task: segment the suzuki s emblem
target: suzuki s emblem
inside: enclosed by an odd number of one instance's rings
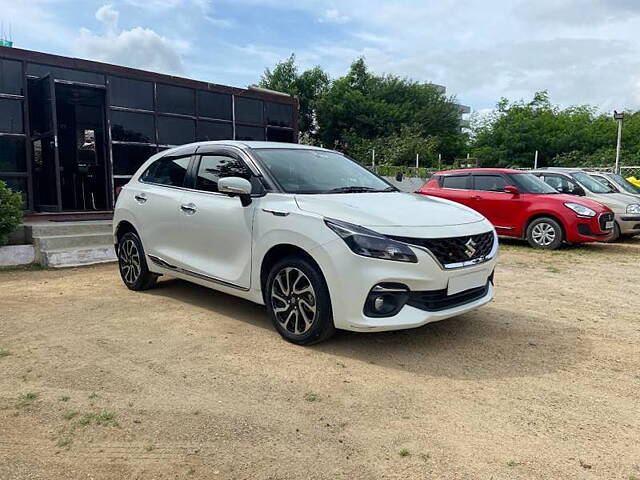
[[[465,244],[465,252],[468,257],[471,258],[473,257],[477,250],[476,248],[475,248],[477,244],[476,243],[471,237]]]

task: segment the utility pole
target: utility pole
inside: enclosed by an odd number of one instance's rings
[[[439,153],[438,156],[438,169],[440,172],[441,168],[441,153]]]
[[[372,169],[375,173],[375,149],[372,149]]]
[[[614,173],[619,174],[620,170],[620,162],[621,148],[622,132],[624,117],[624,112],[618,112],[614,110],[614,118],[618,123],[617,141],[616,152],[615,166]]]
[[[416,153],[416,170],[418,170],[419,166],[419,153]],[[417,176],[417,171],[416,174]]]
[[[534,164],[534,169],[537,169],[538,163],[538,150],[535,151]]]

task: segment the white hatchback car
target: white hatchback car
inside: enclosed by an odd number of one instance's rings
[[[336,151],[302,145],[264,142],[217,141],[190,144],[161,152],[147,160],[119,194],[114,214],[114,236],[122,279],[130,290],[143,290],[153,286],[159,275],[170,275],[266,305],[276,330],[286,339],[297,344],[311,344],[329,338],[336,330],[373,331],[412,328],[467,312],[489,302],[493,295],[493,275],[498,248],[496,231],[484,217],[469,208],[450,201],[401,192],[370,171]]]

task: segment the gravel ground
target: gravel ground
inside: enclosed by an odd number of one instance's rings
[[[129,479],[183,478],[264,479],[460,479],[563,478],[640,479],[640,311],[638,296],[640,269],[640,239],[616,245],[598,244],[543,253],[513,242],[503,247],[496,277],[496,300],[476,312],[414,330],[375,334],[342,333],[327,343],[305,348],[288,344],[275,333],[262,307],[174,279],[163,279],[154,291],[132,293],[121,284],[115,265],[59,270],[0,272],[0,479]]]

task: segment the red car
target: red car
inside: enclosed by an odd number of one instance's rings
[[[454,170],[436,173],[417,193],[444,198],[466,205],[484,215],[495,227],[499,235],[526,239],[532,247],[545,249],[556,249],[564,242],[573,243],[601,241],[611,238],[613,230],[614,214],[609,208],[593,200],[559,193],[536,176],[522,171],[509,169],[476,168],[474,169]]]

